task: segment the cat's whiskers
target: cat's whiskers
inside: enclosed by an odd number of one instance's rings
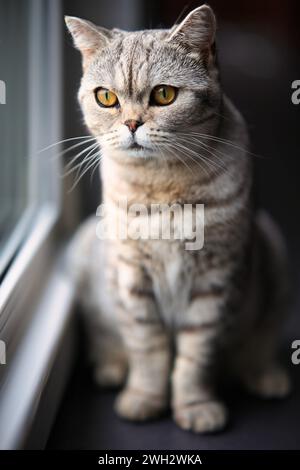
[[[54,153],[50,158],[55,161],[62,158],[63,156],[77,148],[85,145],[96,140],[94,137],[88,137],[90,138],[85,138],[80,141],[61,151],[57,153]]]
[[[86,164],[90,162],[93,159],[94,155],[90,155],[89,158],[83,159],[85,160],[79,163],[74,167],[69,170],[68,172],[64,172],[62,175],[62,178],[64,178],[73,173],[76,171],[76,174],[75,179],[78,177],[83,167],[85,168]]]
[[[61,145],[65,143],[70,141],[86,139],[92,137],[89,135],[85,135],[87,136],[78,136],[61,140],[53,143],[39,150],[38,153],[41,153],[46,151],[56,146]]]
[[[246,148],[239,145],[234,141],[233,141],[219,137],[213,135],[207,134],[192,131],[186,133],[180,132],[178,133],[185,137],[191,136],[200,137],[201,139],[205,139],[210,140],[214,142],[230,146],[235,149],[241,151],[246,155],[260,158],[264,158],[264,156],[254,153],[250,151]]]
[[[203,142],[203,141],[193,136],[190,136],[189,139],[191,143],[195,143],[201,145],[199,146],[204,146],[209,152],[209,148],[211,152],[210,153],[216,157],[219,155],[219,158],[216,159],[223,163],[223,158],[230,159],[231,161],[232,157],[230,154],[226,153],[223,152],[213,146]]]
[[[194,155],[201,157],[214,167],[220,169],[227,172],[228,168],[224,165],[224,161],[221,159],[204,144],[201,142],[196,142],[198,143],[194,143],[194,146],[196,146],[197,151],[192,151]],[[213,160],[209,157],[202,154],[199,150],[198,146],[203,149],[211,155],[217,160],[215,161]],[[193,141],[191,144],[193,145]]]
[[[65,167],[66,170],[65,175],[66,176],[74,171],[74,170],[82,165],[97,146],[99,145],[98,142],[94,142],[93,144],[89,146],[85,149],[79,152]],[[86,152],[87,154],[80,163],[74,166],[72,166],[74,163],[80,156],[85,154]]]
[[[88,165],[84,168],[84,171],[80,174],[77,173],[75,180],[72,186],[68,191],[68,193],[69,193],[74,190],[77,185],[79,182],[87,172],[93,168],[93,166],[97,164],[101,161],[102,155],[101,149],[99,149],[99,150],[90,156],[88,160],[85,161],[86,164],[88,161]]]
[[[212,171],[216,172],[216,167],[219,171],[221,168],[224,172],[225,168],[224,167],[212,161],[207,157],[203,155],[199,152],[196,152],[192,149],[186,146],[180,141],[179,142],[178,135],[176,140],[175,141],[174,136],[172,136],[173,140],[172,141],[168,140],[168,144],[169,146],[173,146],[173,148],[177,146],[177,150],[181,151],[187,158],[189,158],[195,163],[204,171],[208,174],[207,169],[200,164],[199,160],[200,160]]]
[[[172,150],[173,155],[191,171],[193,171],[191,167],[189,166],[188,166],[187,162],[178,155],[178,151],[181,152],[184,155],[189,158],[201,168],[201,170],[206,171],[200,164],[199,161],[195,160],[191,155],[187,155],[187,150],[192,152],[193,153],[198,157],[200,156],[194,152],[190,149],[184,147],[181,143],[177,142],[177,147],[174,140],[171,141],[170,138],[174,138],[174,136],[173,136],[168,133],[164,133],[163,136],[160,132],[160,134],[152,134],[156,137],[160,137],[157,139],[152,139],[151,142],[155,142],[162,146],[169,151]],[[177,151],[175,154],[174,150],[176,150]]]
[[[90,179],[90,182],[92,182],[94,175],[95,171],[100,167],[101,160],[102,162],[103,155],[100,154],[100,157],[96,159],[95,165],[92,171]]]
[[[193,173],[193,170],[188,164],[183,157],[182,159],[176,151],[175,153],[175,150],[179,151],[184,154],[182,155],[188,156],[182,150],[182,149],[174,144],[174,142],[165,142],[167,143],[162,143],[160,144],[166,148],[166,149],[170,151],[171,150],[173,155],[183,164],[186,166],[191,173]],[[199,162],[195,162],[197,163],[199,164]],[[198,166],[202,167],[201,166],[201,165]]]
[[[222,165],[221,165],[216,162],[212,161],[209,157],[202,154],[200,152],[198,147],[196,147],[197,151],[194,150],[184,145],[181,139],[177,137],[176,139],[178,139],[175,141],[178,141],[189,151],[194,155],[197,157],[200,156],[211,163],[225,170],[227,169],[225,168],[227,167],[223,166],[223,161],[221,161]],[[208,150],[203,147],[201,148],[204,148],[207,152]],[[200,146],[201,147],[201,143],[198,143]],[[186,142],[186,140],[183,141]],[[192,144],[193,146],[193,143]],[[195,144],[194,145],[195,147]]]
[[[58,153],[55,153],[51,158],[55,159],[55,160],[60,158],[64,155],[81,146],[93,141],[98,142],[99,137],[104,135],[108,135],[118,132],[115,128],[114,130],[103,133],[99,133],[98,135],[94,137],[90,135],[81,136],[77,136],[60,140],[49,145],[45,147],[38,151],[38,154],[54,148],[68,142],[81,141],[74,144]],[[83,154],[91,148],[89,147],[85,149],[81,152],[75,155],[75,156],[71,161],[67,163],[66,168],[68,168]]]
[[[118,136],[114,136],[110,138],[107,138],[103,139],[104,143],[108,142],[112,142],[118,139],[119,136],[117,135]]]
[[[178,147],[185,156],[194,162],[201,170],[205,172],[208,177],[209,175],[209,171],[205,168],[204,164],[205,165],[210,169],[214,170],[213,166],[209,164],[203,156],[199,153],[194,152],[190,149],[177,141],[172,144]],[[203,167],[200,162],[204,163]],[[192,155],[194,154],[195,156]]]
[[[78,153],[76,153],[74,157],[70,158],[72,159],[66,163],[65,166],[66,169],[70,168],[77,159],[82,155],[87,152],[88,152],[91,147],[89,146],[85,148]],[[96,145],[97,141],[95,143],[95,139],[88,139],[88,140],[80,144],[81,145],[93,142],[92,146],[93,145]],[[66,153],[70,151],[75,149],[78,145],[74,146],[66,150],[57,156],[61,157],[64,153]]]
[[[222,172],[227,171],[227,170],[224,166],[219,164],[200,152],[197,148],[197,152],[193,151],[191,155],[191,149],[187,147],[186,147],[182,144],[186,149],[188,158],[192,158],[192,155],[196,155],[195,156],[194,161],[196,161],[201,160],[206,167],[214,174],[217,176]]]

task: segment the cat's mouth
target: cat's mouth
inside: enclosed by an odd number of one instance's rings
[[[131,144],[128,148],[128,149],[133,150],[144,150],[147,148],[135,142]]]
[[[131,139],[133,140],[130,143],[126,143],[126,145],[121,145],[120,148],[124,151],[134,156],[144,156],[149,154],[153,152],[153,149],[149,146],[144,145],[144,143],[139,143],[135,140]]]

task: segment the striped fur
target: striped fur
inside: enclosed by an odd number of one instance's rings
[[[106,217],[112,231],[117,230],[117,223],[122,214],[117,201],[127,197],[128,203],[205,204],[205,243],[203,250],[187,251],[183,240],[146,240],[120,239],[100,241],[95,236],[95,218],[88,221],[78,232],[71,248],[71,267],[79,288],[79,295],[90,318],[88,323],[96,378],[101,384],[120,384],[126,379],[126,385],[116,401],[117,412],[126,419],[145,420],[161,414],[168,405],[170,395],[175,421],[183,428],[199,432],[216,431],[226,424],[226,409],[217,397],[215,384],[218,371],[230,370],[236,373],[248,388],[263,396],[282,396],[288,391],[288,378],[276,363],[276,340],[286,297],[285,261],[281,242],[272,240],[277,231],[266,216],[254,214],[251,197],[252,179],[251,160],[247,152],[248,138],[245,123],[237,110],[222,92],[215,57],[215,19],[210,7],[204,6],[195,10],[182,23],[171,30],[144,31],[129,33],[117,30],[106,31],[76,18],[67,18],[67,24],[83,57],[84,69],[79,95],[85,121],[92,134],[97,137],[103,153],[101,173],[103,188],[103,200],[109,208]],[[151,88],[159,84],[168,84],[178,88],[178,97],[172,105],[161,107],[148,105]],[[113,90],[119,98],[120,108],[104,109],[96,105],[93,90],[100,86]],[[136,132],[136,140],[143,150],[130,150],[128,129],[123,123],[128,119],[135,119],[144,123]]]

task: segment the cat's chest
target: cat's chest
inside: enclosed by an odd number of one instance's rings
[[[194,258],[192,254],[184,249],[182,242],[173,241],[172,243],[163,241],[158,241],[152,248],[151,265],[149,268],[158,309],[164,320],[168,324],[176,324],[178,315],[182,315],[189,305],[190,294],[193,284],[193,279],[196,267]]]

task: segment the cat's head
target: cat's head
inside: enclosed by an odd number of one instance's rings
[[[184,149],[189,136],[195,137],[194,131],[213,133],[217,125],[221,94],[215,57],[215,38],[216,26],[215,17],[210,7],[205,5],[194,10],[179,24],[168,30],[149,30],[134,32],[127,32],[115,29],[111,30],[98,27],[88,21],[72,17],[66,17],[66,23],[73,37],[75,45],[81,52],[83,63],[83,75],[79,92],[79,99],[86,124],[93,135],[97,137],[103,149],[108,153],[112,152],[137,157],[159,157],[177,151],[184,154]]]

